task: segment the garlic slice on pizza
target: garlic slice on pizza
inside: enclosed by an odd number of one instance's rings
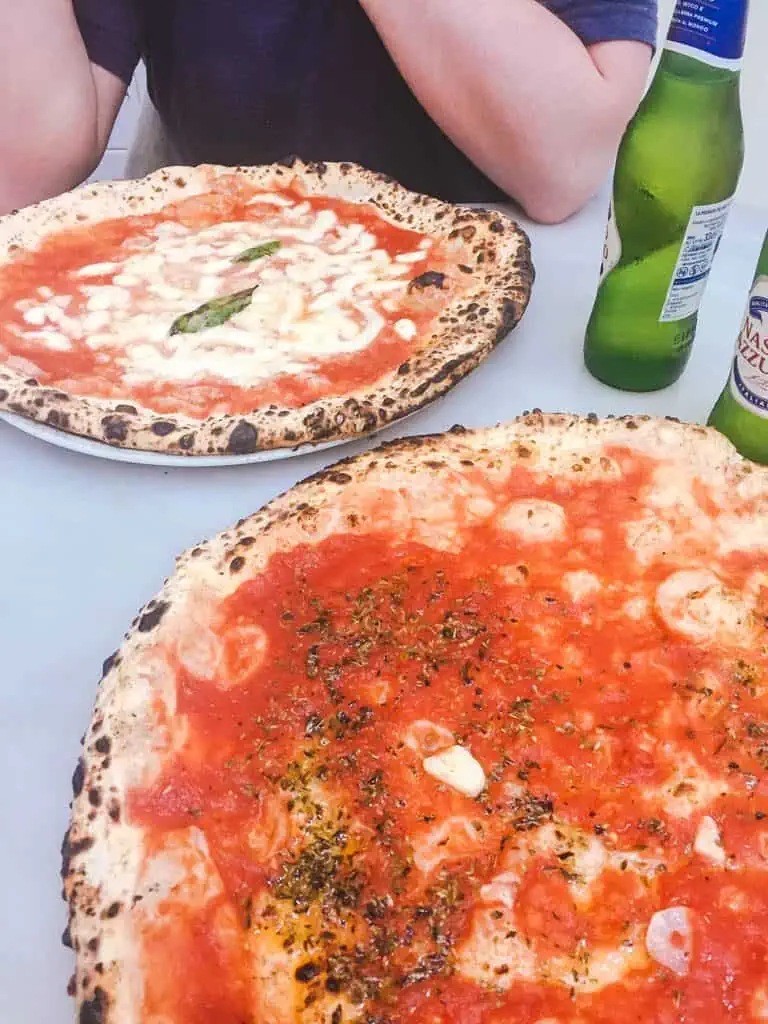
[[[186,454],[238,454],[367,434],[437,398],[477,365],[521,317],[528,302],[533,274],[527,237],[513,222],[501,214],[457,207],[413,192],[352,164],[305,164],[295,161],[257,168],[166,168],[138,181],[98,183],[0,219],[0,408],[122,447]]]
[[[764,1020],[768,996],[768,472],[742,460],[714,430],[649,419],[604,420],[535,414],[499,428],[398,442],[336,465],[180,559],[175,575],[142,611],[120,651],[108,660],[78,770],[63,873],[76,961],[74,992],[84,1024],[308,1024],[350,1022],[487,1023]]]

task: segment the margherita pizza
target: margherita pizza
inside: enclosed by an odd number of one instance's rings
[[[139,181],[105,183],[81,189],[16,213],[0,222],[0,408],[118,446],[186,454],[235,454],[369,433],[437,398],[477,365],[522,316],[530,294],[532,270],[528,240],[512,221],[496,213],[457,207],[409,192],[389,180],[350,164],[288,164],[254,168],[167,168]]]
[[[768,1017],[768,473],[742,460],[719,434],[703,428],[650,419],[586,420],[537,414],[495,429],[402,441],[340,463],[180,559],[175,575],[139,615],[122,649],[108,660],[78,770],[63,872],[77,965],[73,986],[82,1024],[402,1024],[614,1024],[619,1021],[758,1022]]]

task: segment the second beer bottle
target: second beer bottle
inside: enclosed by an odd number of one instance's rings
[[[689,358],[696,329],[698,309],[743,163],[743,133],[739,93],[740,66],[743,53],[749,0],[678,0],[655,78],[625,136],[618,154],[600,287],[586,334],[585,361],[590,372],[605,383],[629,391],[650,391],[668,386],[680,376]]]

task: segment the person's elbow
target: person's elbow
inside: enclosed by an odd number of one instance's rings
[[[573,139],[568,147],[544,145],[540,153],[533,155],[525,179],[514,194],[526,213],[532,220],[544,224],[558,224],[568,219],[582,209],[604,184],[613,164],[623,130],[623,126],[603,133],[601,138],[585,130],[583,136]]]
[[[557,184],[550,188],[537,187],[527,198],[518,200],[526,215],[533,221],[543,225],[554,225],[562,223],[580,211],[596,191],[597,187],[590,190],[587,194],[571,189],[566,181],[565,185]]]
[[[633,81],[632,88],[614,92],[604,86],[598,95],[583,97],[579,109],[527,141],[526,145],[520,148],[517,188],[510,191],[532,219],[545,224],[560,223],[579,211],[603,186],[613,166],[620,143],[640,99],[640,86]]]

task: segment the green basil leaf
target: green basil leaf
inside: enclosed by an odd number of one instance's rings
[[[260,244],[245,250],[232,260],[236,263],[249,263],[266,256],[270,256],[276,253],[280,248],[282,243],[279,241],[272,241]]]
[[[173,335],[181,333],[196,333],[212,327],[219,326],[250,305],[253,293],[258,285],[253,287],[211,300],[193,310],[178,317],[173,323],[168,334]]]

